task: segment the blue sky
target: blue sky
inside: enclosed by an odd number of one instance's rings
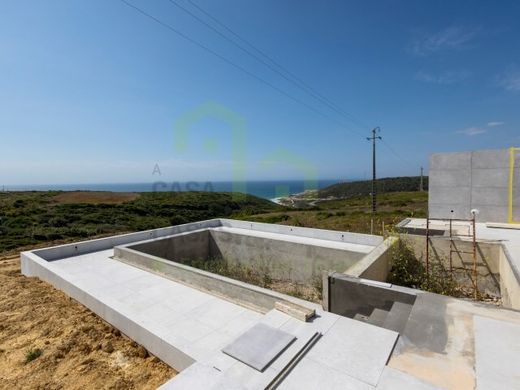
[[[191,0],[265,53],[347,113],[343,117],[221,37],[168,0],[127,0],[135,5],[275,87],[278,91],[170,31],[118,0],[7,0],[0,2],[0,184],[89,183],[154,181],[154,165],[159,164],[163,180],[230,180],[235,178],[232,167],[238,165],[248,180],[301,178],[313,172],[320,178],[369,178],[371,171],[371,148],[365,138],[372,127],[380,126],[384,144],[378,144],[378,171],[380,176],[415,175],[422,164],[426,169],[430,152],[509,147],[520,144],[519,118],[520,90],[520,3],[516,1],[369,1]],[[196,113],[207,113],[189,125],[185,147],[178,148],[176,122]],[[244,142],[240,144],[218,112],[227,112],[227,116],[243,124]],[[211,20],[186,0],[174,0],[210,24]]]

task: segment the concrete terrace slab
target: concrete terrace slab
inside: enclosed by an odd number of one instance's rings
[[[403,390],[434,390],[439,388],[418,379],[410,375],[394,369],[390,367],[385,367],[381,376],[378,384],[376,389],[387,390],[392,390],[396,389]]]
[[[278,389],[312,389],[323,388],[328,390],[341,389],[375,389],[397,337],[397,333],[318,310],[318,316],[311,322],[302,322],[273,309],[258,321],[295,335],[296,340],[262,373],[222,353],[218,353],[209,358],[198,362],[161,387],[161,390],[194,389],[192,390],[235,388],[253,390],[266,388],[281,372],[314,332],[321,332],[322,336],[310,350],[283,379]],[[353,329],[366,329],[366,338],[359,343],[360,334]],[[339,355],[348,357],[334,361],[326,357],[331,352],[335,358]],[[336,343],[338,337],[345,341],[340,344]],[[363,363],[351,364],[356,359]],[[363,379],[370,380],[372,384],[367,383]],[[369,367],[371,361],[375,364]],[[368,374],[361,372],[367,370]],[[345,330],[352,331],[348,334]],[[379,350],[379,354],[373,352]]]
[[[254,368],[259,371],[263,371],[277,356],[295,340],[296,336],[261,323],[257,323],[246,331],[230,344],[223,348],[222,352]]]
[[[169,351],[161,351],[153,346],[146,346],[169,364],[180,369],[219,350],[224,343],[231,341],[250,326],[252,322],[262,318],[261,314],[200,291],[111,259],[112,251],[107,250],[50,262],[48,267],[56,276],[80,289],[85,296],[89,296],[99,303],[89,306],[89,299],[83,303],[109,322],[112,317],[111,311],[123,316],[132,337],[140,335],[140,330],[144,329],[164,341],[164,347]],[[174,357],[178,351],[179,358]],[[190,359],[182,358],[189,355]],[[214,341],[221,340],[220,344]]]
[[[499,321],[475,315],[474,320],[475,331],[476,381],[477,389],[490,389],[496,387],[496,384],[500,383],[500,389],[520,389],[520,372],[518,368],[518,357],[520,354],[520,324],[509,323],[504,321]]]
[[[304,359],[309,359],[333,369],[344,373],[356,379],[376,387],[380,376],[391,354],[398,337],[398,333],[347,318],[340,317],[325,335],[307,355]]]
[[[305,323],[266,305],[259,305],[257,310],[213,290],[204,292],[196,286],[172,279],[160,270],[139,268],[114,258],[114,247],[127,246],[202,231],[237,232],[239,244],[251,237],[281,237],[280,241],[297,245],[301,242],[352,249],[352,245],[377,248],[380,238],[284,226],[256,224],[223,220],[213,220],[29,252],[22,254],[22,269],[25,275],[37,276],[52,284],[83,304],[177,370],[179,374],[164,385],[163,389],[240,389],[253,390],[267,388],[278,376],[283,378],[278,389],[364,389],[505,388],[519,388],[518,375],[514,364],[520,357],[520,313],[419,291],[406,326],[399,337],[396,332],[324,311],[316,304],[240,282],[240,287],[255,300],[268,295],[275,301],[285,300],[316,310],[316,317]],[[222,349],[257,324],[264,324],[292,335],[296,338],[262,373],[223,353]],[[477,238],[495,242],[505,248],[511,262],[501,262],[514,268],[516,259],[520,259],[520,230],[477,225]],[[303,357],[298,354],[316,331],[322,335]],[[296,356],[300,358],[289,373],[284,371]],[[460,232],[466,234],[468,226],[460,225]],[[392,287],[386,284],[369,282],[376,285]],[[212,274],[200,276],[218,278]]]

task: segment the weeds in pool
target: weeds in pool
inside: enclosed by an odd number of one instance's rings
[[[301,284],[294,284],[291,289],[287,292],[288,294],[301,299],[305,299],[305,295],[300,285]]]
[[[323,297],[323,279],[321,275],[317,274],[313,276],[312,281],[312,286],[314,289],[317,297],[319,301],[321,301]]]
[[[430,259],[429,272],[427,273],[423,263],[417,259],[411,247],[401,238],[394,246],[392,250],[392,266],[388,278],[389,283],[395,284],[407,287],[415,288],[434,293],[456,297],[461,296],[461,287],[446,268],[443,263],[442,259]]]
[[[28,363],[38,358],[42,354],[42,350],[37,348],[38,349],[32,349],[26,352],[25,356],[26,362],[27,363]]]
[[[236,262],[231,262],[221,258],[212,258],[208,259],[185,260],[183,263],[189,266],[220,275],[228,277],[248,283],[267,288],[271,286],[272,280],[269,269],[266,267],[261,266],[254,269],[246,265]]]
[[[321,300],[322,292],[322,285],[321,278],[317,276],[312,280],[310,285],[293,282],[289,280],[282,280],[274,279],[268,263],[257,265],[254,267],[220,258],[204,259],[184,260],[183,264],[205,271],[213,273],[254,285],[270,289],[302,299],[318,302]],[[288,274],[290,276],[290,270],[286,270]]]

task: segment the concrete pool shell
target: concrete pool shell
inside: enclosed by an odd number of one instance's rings
[[[278,225],[260,224],[228,220],[219,220],[217,227],[213,220],[190,225],[190,230],[162,237],[114,247],[114,257],[123,262],[171,278],[262,312],[266,312],[272,309],[277,301],[284,301],[281,296],[245,283],[198,269],[184,264],[190,260],[215,261],[222,259],[231,264],[239,264],[253,270],[260,270],[274,280],[291,282],[311,286],[321,282],[323,271],[343,272],[352,267],[383,243],[382,237],[320,230]]]
[[[457,388],[462,374],[471,388],[487,381],[520,384],[513,364],[501,364],[501,380],[496,381],[494,363],[518,361],[520,348],[520,313],[439,296],[415,290],[417,298],[410,308],[410,320],[402,324],[402,330],[396,331],[329,312],[317,304],[203,271],[148,253],[155,242],[158,248],[176,243],[171,237],[209,245],[201,254],[210,253],[211,235],[226,234],[219,238],[222,252],[234,247],[250,248],[242,252],[246,260],[258,248],[289,247],[287,261],[299,261],[299,254],[314,253],[319,261],[301,271],[296,277],[302,280],[319,272],[322,266],[337,266],[340,274],[349,274],[348,286],[364,285],[381,286],[388,292],[401,290],[396,286],[362,279],[384,280],[388,272],[391,240],[369,235],[217,219],[36,250],[22,253],[22,273],[27,276],[36,276],[68,294],[179,372],[177,376],[163,385],[163,389],[252,389],[269,388],[275,382],[280,389],[321,388],[340,389]],[[264,324],[291,334],[297,339],[261,373],[223,353],[222,349],[257,324]],[[309,322],[300,321],[273,307],[278,302],[287,302],[316,311],[316,316]],[[294,364],[294,357],[305,348],[308,338],[317,333],[321,335],[314,345]],[[339,250],[346,258],[338,262],[327,262],[328,249]],[[167,258],[170,251],[158,254]],[[513,347],[503,348],[503,341]],[[284,370],[292,364],[290,373]],[[487,360],[486,355],[498,358]],[[311,244],[316,248],[306,249]]]

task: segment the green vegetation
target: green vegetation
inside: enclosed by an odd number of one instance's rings
[[[42,350],[37,348],[38,349],[32,349],[26,352],[25,357],[26,364],[38,358],[42,354]]]
[[[371,194],[372,188],[372,180],[367,180],[365,181],[361,181],[341,183],[335,184],[318,191],[318,197],[323,198],[333,197],[336,198],[348,198],[364,196]],[[377,193],[408,192],[419,191],[420,185],[420,176],[416,176],[412,177],[404,177],[384,178],[376,180],[376,187]],[[424,176],[423,180],[424,191],[428,189],[428,177]]]
[[[222,258],[214,258],[210,259],[204,259],[184,260],[182,264],[202,270],[238,280],[265,288],[270,288],[273,282],[268,268],[260,266],[251,267],[237,263],[228,261]]]
[[[222,258],[213,258],[211,259],[204,259],[184,260],[182,263],[189,266],[209,272],[265,288],[267,288],[303,299],[316,302],[320,302],[322,298],[322,286],[321,277],[319,274],[312,282],[310,286],[302,283],[297,283],[290,280],[281,280],[273,278],[269,267],[256,263],[254,267],[236,262],[231,262]]]
[[[370,181],[353,183],[341,183],[320,191],[325,193],[346,196],[346,199],[321,201],[310,207],[301,209],[279,206],[263,199],[248,195],[236,196],[229,193],[203,192],[177,192],[117,193],[80,191],[74,192],[51,191],[47,192],[0,192],[0,253],[44,244],[82,240],[97,236],[150,229],[219,217],[225,217],[264,222],[367,233],[382,234],[405,217],[422,217],[426,216],[427,192],[387,192],[407,188],[418,188],[418,177],[380,179],[381,190],[388,191],[378,196],[378,211],[372,220],[370,192]],[[353,195],[361,192],[365,195]]]
[[[232,217],[239,212],[241,216],[278,210],[280,207],[266,200],[247,195],[234,196],[229,193],[201,192],[164,192],[142,193],[130,201],[128,194],[121,194],[120,202],[116,202],[117,194],[111,196],[107,203],[100,203],[99,193],[93,192],[0,192],[0,252],[7,251],[51,241],[70,241],[84,239],[95,236],[150,229],[219,217]],[[76,203],[71,202],[71,198],[81,200]],[[64,199],[64,193],[69,195]]]
[[[392,250],[392,266],[387,281],[392,284],[419,289],[430,292],[440,294],[456,297],[464,296],[464,291],[451,274],[443,265],[441,261],[434,260],[430,263],[429,272],[427,273],[423,263],[417,259],[412,249],[401,239]]]
[[[362,196],[345,199],[319,202],[314,207],[306,209],[290,209],[286,208],[268,213],[243,215],[239,214],[235,217],[247,220],[259,222],[274,223],[335,230],[349,231],[363,233],[370,233],[373,219],[373,233],[383,235],[393,230],[394,226],[405,218],[410,217],[425,217],[427,209],[427,192],[395,192],[378,195],[378,210],[376,214],[372,214],[372,202],[370,196]]]

